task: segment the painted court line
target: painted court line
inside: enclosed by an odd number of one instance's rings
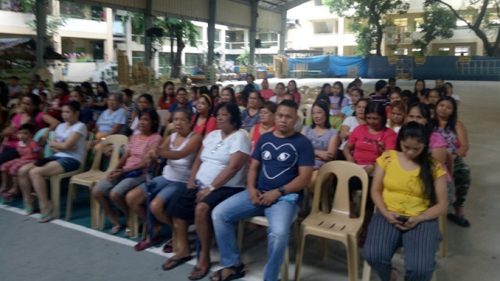
[[[55,219],[49,222],[50,223],[55,224],[65,228],[71,229],[77,231],[102,239],[110,241],[115,243],[124,245],[132,248],[137,243],[126,238],[120,237],[96,230],[87,227],[72,223],[59,219]],[[153,247],[145,250],[145,251],[164,257],[169,258],[173,256],[173,253],[164,253],[161,247]],[[0,204],[0,209],[8,211],[21,215],[26,216],[25,211],[19,208]],[[261,279],[254,276],[248,276],[239,280],[248,281],[256,281]],[[196,258],[192,258],[187,264],[194,266],[196,265]],[[212,272],[221,268],[220,266],[212,266]],[[34,214],[29,217],[33,218],[38,219],[40,215],[38,214]]]

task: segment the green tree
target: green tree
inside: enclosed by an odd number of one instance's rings
[[[422,54],[427,54],[427,48],[431,41],[435,40],[436,38],[440,38],[444,39],[453,37],[454,33],[453,31],[456,27],[456,18],[451,11],[440,6],[435,4],[425,6],[424,11],[423,23],[418,27],[423,28],[421,32],[422,36],[421,38],[413,42],[416,47],[421,49]]]
[[[492,16],[500,20],[500,1],[496,0],[473,0],[463,1],[468,3],[466,10],[462,10],[452,6],[451,1],[433,0],[426,0],[424,5],[438,5],[449,10],[457,19],[465,23],[467,27],[475,33],[478,38],[482,41],[485,51],[488,56],[500,56],[500,28],[499,23],[490,20]],[[489,35],[494,39],[490,41],[488,37]]]
[[[409,4],[401,0],[323,0],[324,4],[330,7],[330,10],[338,15],[352,18],[354,23],[352,28],[357,37],[358,51],[363,55],[369,55],[372,48],[376,49],[376,55],[382,55],[382,41],[384,33],[384,29],[388,24],[384,17],[386,15],[390,13],[404,13],[409,9]]]
[[[171,77],[174,78],[179,78],[181,73],[181,69],[182,63],[181,59],[183,50],[186,46],[186,43],[188,43],[192,46],[196,46],[196,39],[199,34],[194,24],[190,21],[182,19],[166,18],[159,24],[165,31],[169,38],[170,38],[171,50],[173,50],[174,40],[177,46],[175,56],[171,51],[171,60],[172,64]]]
[[[236,58],[236,61],[240,64],[245,66],[249,66],[250,58],[250,52],[248,48],[246,48],[242,51],[244,52]]]
[[[190,21],[182,19],[170,18],[163,18],[155,17],[153,21],[153,25],[161,28],[164,30],[164,34],[169,38],[171,54],[171,78],[179,78],[181,73],[182,59],[181,61],[183,49],[186,47],[186,42],[192,46],[196,46],[196,40],[198,35],[199,35],[195,25]],[[130,13],[126,16],[131,18],[132,32],[133,34],[144,33],[144,15],[140,13]],[[159,40],[162,45],[164,41],[162,38],[156,38],[154,39]],[[175,54],[173,51],[174,49],[174,41],[177,47]],[[124,18],[125,22],[128,18]]]

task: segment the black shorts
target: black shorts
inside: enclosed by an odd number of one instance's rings
[[[197,189],[190,189],[187,188],[180,190],[173,195],[166,208],[166,211],[169,216],[176,217],[190,222],[194,222],[196,203],[196,195],[199,190]],[[216,206],[220,203],[231,196],[244,190],[244,188],[226,187],[221,187],[214,190],[203,199],[202,202],[207,204],[212,211]]]

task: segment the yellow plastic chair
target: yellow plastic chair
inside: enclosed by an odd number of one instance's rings
[[[438,220],[439,228],[441,235],[441,239],[439,251],[439,256],[444,259],[447,255],[448,248],[447,231],[447,219],[446,214],[444,215],[439,216]]]
[[[105,172],[99,169],[103,151],[101,150],[96,151],[90,170],[86,172],[71,177],[69,185],[66,210],[66,220],[70,221],[72,210],[72,202],[77,185],[89,187],[90,191],[98,181],[106,177],[117,166],[120,156],[120,148],[126,146],[128,142],[128,137],[117,134],[109,136],[104,140],[104,144],[111,144],[113,147],[109,165]],[[91,228],[97,228],[102,227],[103,223],[99,204],[90,195],[91,223]]]
[[[90,140],[85,145],[86,147],[83,160],[80,165],[80,167],[76,170],[61,174],[55,175],[49,177],[51,198],[52,206],[53,206],[52,213],[53,218],[60,218],[60,203],[61,185],[61,181],[66,178],[68,178],[81,173],[84,171],[87,155],[88,149],[90,145]]]
[[[264,216],[256,216],[249,219],[240,222],[238,226],[238,235],[237,240],[240,251],[242,250],[243,246],[244,228],[244,224],[247,223],[252,223],[261,226],[268,227],[268,221],[266,217]],[[284,259],[281,270],[281,280],[285,281],[289,281],[288,280],[289,254],[288,245],[285,252],[285,254]]]
[[[358,281],[358,258],[357,235],[361,228],[364,219],[366,202],[368,194],[368,176],[364,170],[356,164],[345,161],[332,161],[323,165],[320,169],[317,176],[314,191],[312,210],[309,216],[302,222],[300,232],[300,237],[296,259],[295,281],[300,280],[300,272],[304,249],[306,236],[311,235],[327,239],[340,241],[345,245],[347,253],[348,281]],[[350,218],[349,181],[353,176],[359,178],[362,184],[360,211],[360,216],[356,218]],[[321,191],[331,185],[333,175],[337,180],[332,207],[329,213],[321,212],[320,207]],[[323,196],[327,195],[326,191]]]

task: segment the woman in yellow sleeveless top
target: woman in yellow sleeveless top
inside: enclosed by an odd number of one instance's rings
[[[446,212],[447,206],[446,173],[442,165],[429,155],[429,140],[430,132],[422,125],[415,122],[409,122],[402,127],[398,135],[396,150],[385,151],[377,160],[371,191],[371,195],[377,210],[370,223],[363,254],[366,260],[378,274],[382,281],[396,280],[397,276],[391,265],[391,260],[394,253],[400,246],[404,247],[404,255],[406,272],[404,280],[431,280],[435,265],[435,254],[438,249],[440,240],[437,218]]]

